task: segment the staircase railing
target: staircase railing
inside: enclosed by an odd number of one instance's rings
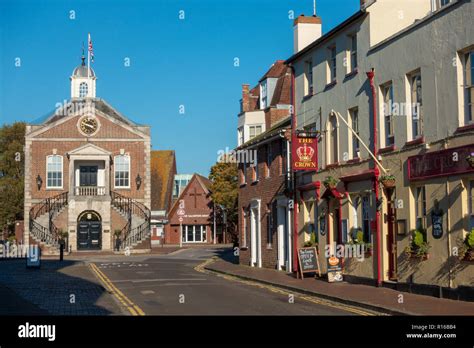
[[[59,230],[55,225],[53,221],[55,216],[62,208],[68,204],[68,192],[64,192],[55,196],[45,199],[39,203],[35,204],[30,210],[29,215],[30,219],[29,224],[31,234],[38,240],[54,246],[58,246],[60,237]],[[35,221],[38,217],[47,213],[48,215],[48,227],[42,225]]]
[[[111,190],[111,205],[127,216],[127,224],[122,228],[120,236],[122,249],[130,246],[135,243],[139,242],[148,236],[150,232],[150,227],[151,213],[150,209],[143,204],[134,200],[134,199],[124,196]],[[138,226],[132,228],[132,215],[138,216],[144,220],[144,222]]]

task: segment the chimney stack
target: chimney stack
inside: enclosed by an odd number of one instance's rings
[[[304,16],[303,14],[294,19],[294,53],[297,53],[322,36],[322,22],[320,17],[314,15],[312,16]]]
[[[242,112],[248,112],[250,108],[250,103],[249,88],[249,84],[243,84],[242,87]]]

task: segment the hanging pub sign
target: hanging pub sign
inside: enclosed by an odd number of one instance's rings
[[[294,170],[313,171],[317,170],[317,133],[313,132],[298,132],[293,134],[292,141],[292,169]]]

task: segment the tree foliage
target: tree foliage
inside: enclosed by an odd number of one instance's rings
[[[216,163],[211,169],[209,178],[212,182],[211,187],[211,197],[214,203],[225,207],[227,222],[227,231],[231,233],[235,240],[237,233],[238,211],[238,171],[236,163],[227,163],[222,161]]]
[[[25,123],[18,122],[11,125],[5,125],[0,128],[0,229],[3,230],[7,228],[13,229],[15,220],[23,219],[24,199],[24,153]]]

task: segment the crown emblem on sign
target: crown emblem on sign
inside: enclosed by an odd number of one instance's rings
[[[304,145],[304,146],[298,148],[296,152],[300,160],[300,161],[304,162],[311,161],[312,157],[314,153],[315,152],[313,148],[309,147],[305,144]]]

